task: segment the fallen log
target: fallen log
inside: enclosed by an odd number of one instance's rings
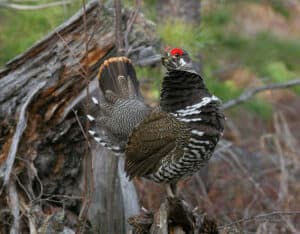
[[[85,111],[93,111],[85,100],[89,93],[97,93],[97,85],[96,76],[99,65],[107,58],[116,55],[114,27],[115,18],[113,10],[100,4],[97,0],[87,3],[85,11],[81,10],[25,52],[8,62],[0,71],[0,208],[0,233],[14,232],[47,233],[63,231],[70,233],[87,230],[104,233],[124,233],[128,226],[126,219],[139,211],[138,201],[134,186],[125,179],[119,160],[104,149],[89,142],[84,133],[86,126]],[[131,46],[130,58],[137,63],[143,64],[158,61],[154,48],[158,40],[155,33],[154,25],[139,14],[135,20],[127,39]],[[122,14],[122,30],[126,30],[127,23],[132,13],[125,9]],[[151,56],[143,57],[144,51],[152,51]],[[10,207],[19,207],[11,211]]]

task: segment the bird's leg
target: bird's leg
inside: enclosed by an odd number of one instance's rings
[[[168,196],[173,198],[176,197],[177,193],[176,186],[177,182],[175,181],[176,182],[171,182],[166,185],[167,194]]]
[[[168,182],[168,184],[166,184],[166,188],[167,194],[169,197],[175,197],[175,196],[171,188],[171,186]]]

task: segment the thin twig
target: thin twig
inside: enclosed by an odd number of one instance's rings
[[[80,200],[83,198],[80,196],[76,196],[72,195],[72,196],[67,195],[55,194],[51,194],[45,193],[46,194],[44,194],[46,198],[47,196],[47,198],[39,199],[42,200],[47,200],[48,197],[49,198],[63,198],[71,200]]]
[[[121,54],[123,50],[123,46],[122,29],[122,20],[121,5],[121,1],[119,0],[114,0],[115,12],[115,37],[116,41],[115,42],[118,53],[119,54]]]
[[[61,36],[59,32],[55,31],[55,32],[62,41],[68,50],[71,54],[71,55],[75,61],[77,59],[75,55],[71,49],[68,45],[64,38]],[[78,71],[81,77],[84,78],[86,77],[86,71],[80,62],[77,62],[78,66],[79,64],[80,70]]]
[[[26,188],[22,183],[19,178],[15,175],[14,175],[16,179],[16,183],[17,182],[19,187],[23,190],[29,200],[32,201],[33,200],[32,195],[28,192]]]
[[[89,46],[92,40],[93,39],[96,32],[97,25],[94,25],[94,26],[90,35],[87,43],[86,44],[86,48],[89,48]]]
[[[12,2],[20,3],[24,2],[28,3],[31,2],[35,3],[41,1],[39,0],[13,0]]]
[[[260,219],[267,218],[272,216],[293,215],[299,215],[300,213],[300,211],[273,211],[268,213],[257,215],[252,217],[240,219],[231,223],[219,226],[218,229],[224,229],[226,227],[232,226],[238,224],[246,222],[252,222],[258,219]]]
[[[284,206],[286,200],[288,200],[289,190],[289,183],[288,179],[289,175],[287,167],[286,158],[283,150],[282,145],[280,142],[280,137],[283,132],[283,136],[287,137],[285,133],[287,132],[283,130],[284,126],[282,126],[282,124],[284,125],[285,124],[285,120],[282,114],[280,112],[279,114],[275,114],[275,118],[274,122],[277,135],[277,136],[278,137],[274,138],[275,142],[275,146],[280,157],[280,171],[281,169],[280,178],[280,184],[279,188],[278,201],[279,205]],[[293,233],[297,232],[296,228],[294,225],[291,221],[289,217],[287,217],[284,219],[288,227]]]
[[[40,187],[40,191],[38,196],[36,196],[32,199],[31,197],[30,199],[31,201],[38,200],[43,196],[43,184],[38,174],[36,169],[33,164],[33,163],[28,160],[21,157],[15,157],[19,160],[23,161],[27,167],[27,169],[30,169],[33,173],[38,182]],[[20,183],[18,182],[20,182],[17,176],[16,175],[17,181],[20,187],[22,187]],[[23,189],[25,193],[28,193],[28,191],[25,191],[25,186]]]
[[[87,135],[81,123],[76,110],[72,109],[73,112],[77,121],[81,131],[85,138],[85,139],[87,142],[89,146],[90,147],[91,147],[88,136]]]
[[[129,35],[132,29],[133,24],[135,21],[138,15],[140,9],[141,1],[142,0],[136,0],[135,3],[135,8],[133,12],[131,14],[127,22],[127,26],[126,30],[124,34],[124,40],[125,46],[124,51],[125,49],[125,55],[128,56],[132,50],[129,45]]]
[[[300,85],[300,79],[295,79],[287,82],[276,84],[271,84],[263,86],[253,89],[247,90],[241,94],[238,98],[231,100],[227,102],[222,105],[222,109],[226,109],[230,108],[247,100],[258,93],[269,90],[273,90],[286,88],[295,86]]]
[[[82,233],[86,225],[88,211],[92,200],[94,188],[93,173],[93,168],[92,161],[89,154],[91,147],[87,135],[87,133],[90,127],[89,119],[86,119],[85,126],[84,130],[80,123],[80,127],[86,139],[85,151],[84,160],[84,193],[81,210],[79,215],[79,219],[83,222],[79,232]],[[88,37],[87,25],[86,10],[86,1],[82,0],[83,6],[83,19],[84,31],[85,53],[85,59],[88,60],[89,43],[93,39]],[[85,114],[87,115],[89,112],[90,93],[89,86],[90,80],[89,82],[90,74],[89,67],[90,66],[86,65],[85,70],[85,75],[84,77],[86,85],[86,97]],[[80,122],[75,112],[76,119]],[[85,64],[88,64],[87,60]]]
[[[246,178],[249,182],[253,183],[252,184],[258,192],[260,192],[262,196],[266,199],[267,199],[268,203],[266,204],[269,208],[270,209],[274,209],[273,203],[270,201],[269,201],[268,197],[265,192],[264,190],[258,182],[254,179],[253,175],[251,175],[248,169],[249,168],[246,168],[240,160],[237,154],[231,150],[230,149],[231,155],[230,153],[232,161],[236,164],[237,167],[235,168],[239,168],[242,173],[244,174],[244,178]],[[225,156],[224,159],[225,160],[226,160]]]
[[[70,4],[74,1],[72,0],[63,0],[65,1],[60,1],[47,3],[43,4],[36,5],[32,5],[18,4],[6,2],[2,3],[0,3],[0,8],[7,8],[17,10],[38,10],[47,8],[54,7],[62,5]]]

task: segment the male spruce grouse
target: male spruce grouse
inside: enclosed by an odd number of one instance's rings
[[[191,60],[187,52],[178,47],[166,52],[166,54],[162,59],[162,63],[167,70],[162,85],[160,100],[160,105],[156,108],[151,108],[145,104],[139,90],[139,84],[131,61],[125,57],[117,57],[106,60],[99,69],[99,86],[104,96],[100,102],[93,96],[92,101],[99,106],[103,116],[98,118],[88,115],[89,120],[99,126],[105,126],[105,134],[92,130],[88,131],[97,142],[117,153],[125,153],[125,170],[129,178],[138,177],[144,177],[159,183],[176,183],[179,179],[193,174],[208,162],[223,131],[224,116],[220,109],[220,102],[218,98],[210,93],[206,87],[202,78],[193,68]]]

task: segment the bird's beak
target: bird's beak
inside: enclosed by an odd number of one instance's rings
[[[163,65],[167,65],[169,62],[169,57],[167,56],[162,56],[161,59]]]

